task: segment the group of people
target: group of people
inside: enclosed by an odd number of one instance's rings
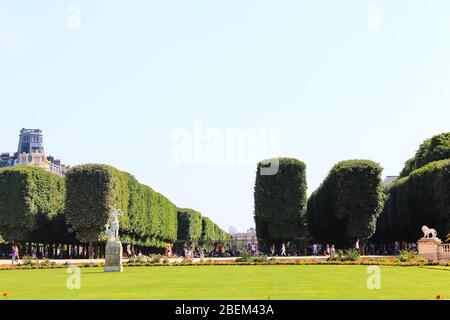
[[[224,250],[224,247],[222,243],[217,243],[217,245],[215,245],[214,249],[210,251],[209,252],[205,250],[198,247],[190,248],[189,246],[185,246],[184,251],[184,257],[188,259],[198,258],[211,257],[226,257],[231,256],[232,253],[231,250]]]
[[[282,243],[279,253],[280,253],[280,256],[287,256],[287,252],[286,245],[285,243]],[[271,256],[275,256],[276,254],[276,248],[275,244],[272,244],[271,249],[270,247]]]
[[[336,254],[336,248],[335,244],[329,244],[323,245],[319,243],[314,243],[308,247],[311,255],[316,256],[322,256],[320,255],[332,257],[333,256]]]

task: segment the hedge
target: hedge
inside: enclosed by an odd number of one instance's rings
[[[256,225],[257,238],[268,247],[274,243],[278,243],[293,240],[300,237],[305,236],[305,222],[304,217],[306,210],[307,197],[306,167],[304,163],[296,159],[290,158],[278,158],[279,167],[278,172],[273,175],[262,175],[261,170],[268,161],[263,161],[258,164],[254,192],[254,217]]]
[[[133,176],[107,165],[89,164],[72,168],[66,175],[67,183],[66,218],[69,225],[74,229],[79,240],[83,242],[97,241],[99,235],[104,229],[109,213],[113,208],[122,210],[123,215],[120,219],[122,241],[148,247],[163,248],[166,243],[175,241],[177,237],[177,207],[166,198],[149,187],[139,183]]]
[[[450,132],[444,133],[434,136],[430,139],[425,140],[420,146],[414,157],[406,162],[405,166],[400,175],[401,177],[405,177],[414,171],[424,166],[429,163],[441,160],[450,159]]]
[[[15,166],[0,169],[0,233],[5,240],[10,241],[23,241],[42,242],[63,241],[71,238],[67,231],[63,217],[65,193],[65,183],[64,178],[38,167],[24,166]]]
[[[418,239],[423,236],[421,228],[424,225],[437,230],[439,235],[445,238],[450,231],[450,159],[430,163],[423,167],[412,172],[409,176],[395,180],[385,189],[388,196],[383,212],[379,220],[375,240],[379,242],[405,240],[414,242]]]
[[[226,232],[220,228],[220,227],[207,217],[202,217],[202,233],[201,240],[202,242],[211,243],[227,240],[231,240],[231,236]]]
[[[347,245],[357,239],[365,240],[371,237],[375,232],[377,219],[383,208],[384,195],[381,178],[382,169],[379,164],[368,160],[350,160],[340,162],[334,166],[322,184],[309,198],[307,214],[308,228],[315,240],[343,245]]]
[[[201,213],[192,209],[178,208],[178,233],[177,240],[186,241],[190,243],[197,243],[201,239],[202,235],[203,226]]]

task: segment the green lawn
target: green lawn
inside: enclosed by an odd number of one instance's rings
[[[11,292],[9,299],[201,299],[355,299],[433,299],[440,293],[443,299],[450,299],[450,270],[428,269],[413,267],[381,267],[381,290],[367,290],[367,267],[361,266],[200,266],[198,267],[143,267],[125,268],[124,273],[104,273],[98,268],[81,269],[81,290],[67,290],[66,282],[69,276],[64,269],[0,271],[0,292],[5,291]]]

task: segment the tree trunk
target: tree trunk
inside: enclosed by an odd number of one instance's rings
[[[88,248],[89,255],[89,259],[93,259],[94,252],[93,251],[93,243],[91,240],[89,243],[89,250]]]

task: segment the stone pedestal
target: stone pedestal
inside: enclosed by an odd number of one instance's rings
[[[104,272],[123,272],[122,258],[123,254],[123,250],[122,243],[119,241],[108,241],[106,245],[105,256],[105,261]]]
[[[422,258],[426,259],[429,261],[439,261],[440,257],[439,256],[439,249],[442,242],[440,239],[436,238],[426,239],[420,239],[418,242],[418,247],[419,257]]]

